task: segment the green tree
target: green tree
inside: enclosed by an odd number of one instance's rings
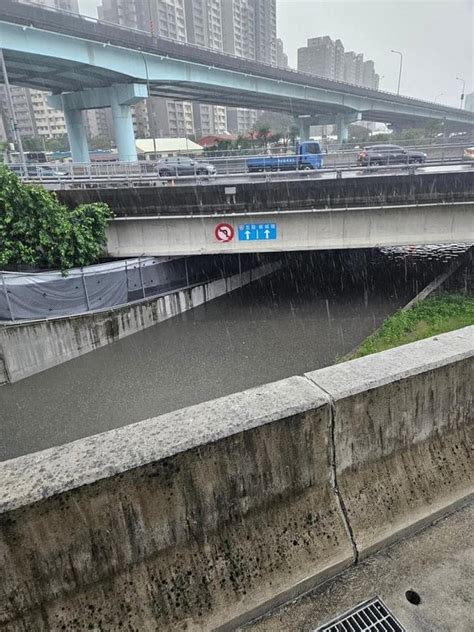
[[[103,251],[106,243],[106,224],[111,215],[109,207],[103,203],[82,205],[71,211],[59,203],[55,195],[38,185],[25,185],[8,167],[0,166],[0,266],[11,264],[29,264],[41,267],[60,268],[64,273],[71,267],[91,264],[96,261]]]
[[[270,126],[265,124],[261,124],[256,130],[258,140],[259,139],[262,141],[265,148],[267,147],[268,139],[271,133]]]
[[[64,147],[64,143],[61,140],[57,139],[47,139],[45,142],[46,150],[52,152],[65,151]]]
[[[357,142],[364,142],[369,140],[370,136],[369,132],[367,128],[361,125],[349,125],[349,137],[353,140]]]
[[[289,141],[293,144],[295,144],[296,140],[299,136],[300,132],[299,126],[295,125],[292,125],[289,129],[288,133],[288,137]]]
[[[67,134],[62,135],[54,138],[48,138],[45,142],[47,151],[67,151],[70,149],[69,140]]]
[[[89,142],[90,149],[97,149],[110,150],[111,146],[111,141],[109,137],[99,135],[91,138]]]
[[[25,151],[44,151],[45,146],[42,138],[37,136],[33,137],[23,138],[23,147]]]

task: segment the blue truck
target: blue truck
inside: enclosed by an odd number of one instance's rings
[[[314,141],[305,141],[297,144],[295,153],[287,155],[268,155],[250,158],[246,162],[248,172],[279,171],[300,170],[310,170],[321,169],[323,166],[323,157],[319,143]]]

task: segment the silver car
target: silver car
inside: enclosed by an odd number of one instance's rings
[[[160,177],[183,176],[190,176],[194,175],[203,176],[211,176],[216,174],[216,170],[214,165],[210,163],[186,157],[171,157],[162,159],[158,162],[157,169]]]

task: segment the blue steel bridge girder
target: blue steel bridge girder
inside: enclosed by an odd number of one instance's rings
[[[441,115],[436,106],[406,99],[401,102],[391,95],[353,94],[338,87],[326,88],[304,84],[302,76],[290,81],[245,72],[118,46],[46,30],[4,22],[0,20],[0,40],[5,56],[11,83],[53,91],[52,105],[65,110],[67,124],[74,160],[88,161],[87,143],[80,110],[111,106],[113,114],[120,160],[137,160],[130,105],[149,95],[158,95],[176,99],[282,111],[302,116],[324,116],[328,124],[337,123],[340,140],[346,140],[348,123],[361,119],[396,123],[435,120],[440,120]],[[467,125],[474,117],[460,110],[453,109],[445,119]],[[309,121],[304,121],[301,128],[303,138],[309,136]]]
[[[57,77],[49,75],[52,89],[56,93],[64,91],[58,85],[58,77],[65,76],[64,89],[69,87],[74,79],[74,89],[95,87],[98,73],[103,81],[108,76],[111,85],[115,83],[141,83],[150,85],[150,93],[186,100],[214,103],[222,98],[223,104],[244,107],[256,107],[260,100],[263,107],[302,115],[313,114],[346,114],[361,112],[363,119],[393,122],[407,120],[416,121],[441,120],[440,106],[405,99],[401,102],[394,96],[381,93],[380,96],[355,94],[336,88],[322,88],[301,83],[301,75],[293,82],[257,75],[180,59],[173,59],[163,55],[131,49],[63,34],[0,21],[0,40],[6,56],[7,66],[11,63],[13,73],[17,62],[23,69],[23,74],[18,73],[19,85],[28,85],[28,63],[34,71],[35,59],[63,64]],[[453,108],[447,115],[448,119],[468,126],[474,118],[467,113]],[[37,74],[33,87],[38,87],[42,74]],[[10,51],[17,61],[8,59]],[[43,89],[48,89],[46,77]],[[73,69],[68,71],[65,63]]]

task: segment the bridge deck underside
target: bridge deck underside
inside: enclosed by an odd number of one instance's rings
[[[114,61],[110,62],[112,49],[95,44],[82,41],[72,43],[72,39],[53,34],[47,34],[60,39],[50,48],[50,55],[42,55],[46,40],[40,38],[32,44],[28,35],[29,50],[22,50],[22,44],[16,43],[12,48],[5,44],[4,52],[7,69],[12,84],[58,93],[65,91],[77,91],[110,86],[116,83],[148,83],[151,96],[228,106],[287,112],[294,115],[324,116],[359,112],[364,120],[410,124],[423,123],[433,119],[433,109],[421,107],[417,104],[399,106],[387,100],[387,96],[376,98],[355,97],[336,90],[330,91],[320,88],[255,76],[201,64],[192,64],[188,67],[185,61],[149,55],[147,63],[140,52],[117,49],[117,55],[124,57],[122,65]],[[11,26],[5,32],[12,36]],[[71,46],[71,50],[66,51],[67,46]],[[467,123],[458,122],[462,126]]]

